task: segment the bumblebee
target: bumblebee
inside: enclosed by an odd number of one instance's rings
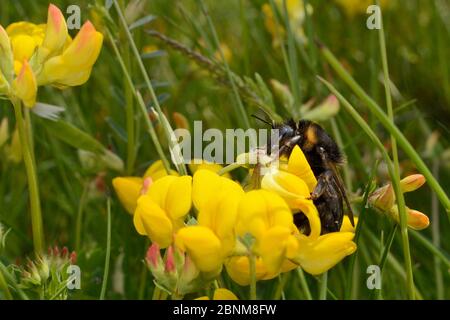
[[[270,125],[274,129],[279,129],[279,156],[285,156],[289,157],[294,147],[297,145],[301,148],[317,180],[317,184],[310,196],[318,210],[322,228],[321,234],[339,231],[341,227],[344,215],[344,202],[348,209],[348,213],[351,224],[354,226],[353,212],[340,176],[337,169],[344,161],[344,157],[337,144],[319,124],[308,120],[300,120],[298,123],[291,119],[281,123],[275,123],[273,120],[267,121],[254,115],[252,116]],[[294,213],[294,222],[298,228],[306,234],[310,234],[310,228],[308,220],[302,212]]]

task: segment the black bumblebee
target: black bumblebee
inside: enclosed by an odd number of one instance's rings
[[[318,210],[322,227],[321,234],[339,231],[342,224],[344,213],[344,202],[348,209],[350,221],[354,227],[353,213],[341,178],[336,167],[344,162],[344,157],[337,144],[320,125],[308,120],[301,120],[297,123],[291,119],[281,123],[276,123],[273,121],[267,121],[254,115],[252,116],[270,125],[274,129],[279,129],[279,155],[289,156],[296,145],[300,147],[304,154],[317,180],[317,185],[311,194],[311,198]],[[297,227],[306,234],[310,234],[310,228],[308,220],[304,214],[301,212],[294,214],[294,221]]]

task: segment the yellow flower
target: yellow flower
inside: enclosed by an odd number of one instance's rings
[[[213,296],[213,300],[238,300],[237,296],[232,292],[231,291],[224,288],[219,288],[215,290]],[[203,296],[196,299],[194,300],[210,300],[208,296]]]
[[[134,214],[137,205],[137,201],[140,196],[144,190],[144,183],[147,178],[151,178],[151,182],[157,181],[159,179],[167,175],[166,171],[161,160],[153,162],[146,171],[143,177],[117,177],[112,180],[113,186],[121,203],[128,213]],[[176,176],[179,174],[175,171],[171,170],[169,174]]]
[[[166,176],[154,182],[148,189],[145,195],[141,196],[137,202],[137,207],[133,219],[136,230],[139,234],[148,236],[153,242],[158,244],[162,248],[168,247],[172,242],[173,234],[184,225],[184,218],[190,210],[191,206],[192,182],[192,178],[188,176],[174,177],[176,176]]]
[[[291,30],[297,39],[302,42],[306,41],[303,28],[303,24],[305,20],[305,15],[304,4],[302,0],[286,0],[286,7]],[[266,28],[273,38],[272,45],[275,47],[279,46],[286,33],[286,32],[283,26],[277,23],[270,3],[265,3],[262,7],[262,11],[265,19],[264,22]],[[275,4],[279,12],[283,15],[284,13],[283,0],[275,0]],[[311,15],[313,12],[312,6],[308,4],[307,9],[307,14]]]
[[[93,66],[99,55],[102,45],[103,39],[103,35],[96,31],[91,22],[87,21],[82,27],[76,37],[62,54],[51,58],[44,64],[42,71],[37,78],[40,85],[52,84],[59,87],[72,86],[77,86],[86,82],[90,75]]]
[[[232,280],[242,286],[246,286],[250,284],[250,265],[248,256],[234,256],[226,260],[225,265],[228,274]],[[278,272],[269,272],[261,257],[256,257],[256,281],[265,280],[269,280],[274,278],[280,273]],[[284,260],[280,271],[282,273],[290,271],[298,267],[297,265],[293,263],[288,260]]]
[[[83,84],[88,80],[93,66],[99,55],[102,45],[103,37],[88,20],[83,26],[73,41],[69,37],[64,16],[56,6],[49,4],[47,23],[38,25],[28,22],[17,22],[10,25],[4,30],[0,25],[0,93],[5,95],[10,99],[20,99],[26,107],[32,108],[35,104],[38,86],[49,84],[60,88],[68,86],[74,86]]]
[[[215,173],[209,170],[202,169],[197,171],[194,175],[192,196],[193,202],[198,212],[198,225],[185,227],[178,231],[175,241],[176,245],[191,256],[198,269],[204,272],[214,273],[220,271],[222,266],[223,260],[233,252],[235,245],[235,233],[234,228],[237,216],[237,210],[238,204],[244,193],[240,185],[229,179],[219,176]]]
[[[283,262],[287,256],[293,256],[297,248],[297,242],[294,234],[298,232],[293,222],[293,216],[287,204],[281,197],[274,193],[264,190],[256,190],[246,193],[239,204],[238,211],[239,219],[236,228],[237,234],[243,238],[246,234],[251,234],[255,240],[252,250],[255,255],[261,257],[267,269],[271,273],[277,273],[280,269]]]

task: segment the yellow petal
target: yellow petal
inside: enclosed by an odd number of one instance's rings
[[[213,296],[213,300],[238,300],[237,296],[232,292],[231,291],[224,288],[219,288],[217,289],[216,289]]]
[[[249,260],[248,256],[238,256],[229,258],[225,263],[225,266],[228,274],[232,280],[242,286],[246,286],[250,284]],[[261,258],[258,257],[256,260],[256,277],[257,281],[262,280],[268,280],[276,277],[279,273],[270,273],[267,269]]]
[[[355,233],[357,224],[358,222],[358,217],[354,217],[355,226],[352,226],[352,225],[348,216],[346,214],[343,219],[343,222],[341,227],[340,232],[350,232]]]
[[[296,209],[297,204],[300,199],[307,199],[310,195],[309,189],[305,181],[293,174],[278,170],[269,173],[264,176],[261,182],[261,186],[263,189],[271,191],[276,193],[284,199],[292,209]]]
[[[288,172],[293,174],[304,180],[307,185],[309,189],[309,193],[313,191],[317,183],[317,179],[316,179],[312,170],[305,156],[300,147],[296,145],[290,155],[288,163]]]
[[[50,3],[48,10],[48,15],[46,28],[44,40],[39,48],[39,58],[41,62],[48,57],[60,53],[62,50],[66,42],[68,37],[68,33],[66,23],[63,15],[61,11],[54,5]]]
[[[190,256],[199,270],[203,272],[218,272],[221,268],[223,261],[223,257],[221,254],[221,245],[220,241],[214,233],[208,228],[201,226],[188,226],[190,227],[181,228],[177,233],[175,237],[175,245],[182,250],[187,252]]]
[[[98,57],[102,46],[103,39],[103,35],[95,30],[94,26],[88,21],[82,27],[74,39],[61,55],[53,57],[46,62],[40,75],[38,80],[41,85],[50,83],[62,86],[75,86],[80,85],[87,81],[90,75],[91,69]]]
[[[161,160],[158,160],[148,167],[144,175],[144,178],[151,177],[153,181],[155,181],[167,175],[167,173]],[[177,172],[173,170],[170,170],[170,175],[178,176]]]
[[[293,228],[293,217],[291,212],[285,201],[276,194],[265,190],[255,190],[247,193],[243,196],[239,204],[238,211],[239,220],[236,227],[237,233],[243,237],[247,232],[254,236],[257,240],[261,239],[265,232],[272,227],[279,226],[291,229]]]
[[[193,179],[193,187],[192,196],[193,202],[196,208],[200,211],[207,206],[208,202],[217,192],[220,189],[222,182],[219,178],[218,175],[208,170],[199,170],[194,173]]]
[[[356,244],[352,241],[354,234],[350,232],[335,232],[320,236],[318,239],[313,240],[303,235],[298,236],[299,244],[297,254],[289,259],[297,263],[307,272],[313,275],[317,275],[327,271],[341,261],[342,259],[351,254],[356,250]]]
[[[192,177],[188,176],[182,176],[180,177],[176,177],[173,182],[170,186],[167,193],[165,201],[165,209],[169,217],[171,217],[173,220],[184,217],[191,209],[192,197]]]
[[[147,195],[161,208],[165,211],[169,218],[173,220],[183,217],[189,212],[192,200],[192,178],[189,176],[175,177],[177,176],[165,176],[154,182],[147,192]]]
[[[133,219],[135,227],[138,233],[142,235],[147,235],[153,242],[158,244],[162,248],[166,248],[172,243],[173,229],[173,224],[166,214],[148,195],[144,195],[139,198],[136,210]]]
[[[213,231],[221,240],[223,245],[224,254],[230,251],[234,248],[235,241],[234,228],[236,221],[238,205],[244,193],[243,189],[239,184],[224,177],[220,177],[214,173],[210,173],[204,170],[200,170],[194,177],[194,189],[198,198],[210,191],[210,187],[207,182],[213,180],[213,184],[220,184],[216,192],[207,198],[201,200],[206,200],[200,205],[202,208],[197,215],[199,225],[207,227]],[[197,179],[202,176],[202,171],[204,171],[206,177],[210,175],[210,179],[200,179],[200,183]]]
[[[124,207],[128,213],[133,214],[136,209],[138,199],[140,195],[143,184],[143,179],[138,177],[117,177],[112,180],[113,186],[121,203]]]
[[[36,48],[41,45],[44,38],[45,25],[36,25],[32,23],[24,22],[18,22],[12,24],[8,26],[6,30],[11,40],[11,45],[13,50],[14,60],[21,64],[24,60],[29,60],[34,53]],[[16,71],[17,75],[20,71],[20,69]]]
[[[18,76],[13,82],[13,94],[17,97],[22,100],[22,101],[26,107],[31,108],[35,105],[36,101],[37,89],[37,85],[34,73],[26,60],[24,60],[21,71]]]
[[[288,251],[297,252],[297,243],[292,235],[292,230],[284,227],[275,226],[266,232],[262,238],[259,244],[259,253],[267,269],[271,273],[278,273],[286,257],[286,253],[288,250],[288,246],[295,246]]]

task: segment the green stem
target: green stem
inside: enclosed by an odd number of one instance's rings
[[[241,167],[242,167],[242,165],[237,163],[232,163],[224,167],[218,171],[218,175],[222,176],[223,175]]]
[[[290,273],[285,272],[287,273],[283,273],[277,277],[278,283],[272,300],[280,300],[280,298],[284,300],[284,288],[289,278],[290,274]]]
[[[256,258],[254,254],[250,253],[249,257],[249,261],[250,281],[250,300],[257,300],[256,289]]]
[[[110,198],[107,198],[107,236],[106,251],[105,262],[103,278],[101,292],[100,296],[100,300],[104,300],[105,298],[106,291],[108,280],[110,263],[111,241],[111,207]]]
[[[326,272],[322,274],[320,283],[319,292],[319,300],[327,300],[327,295],[328,277],[328,272]]]
[[[398,145],[402,148],[407,155],[415,164],[419,172],[424,175],[429,185],[435,192],[446,210],[449,221],[450,221],[450,200],[444,190],[424,162],[421,157],[399,129],[397,128],[379,106],[362,88],[351,76],[328,48],[322,45],[320,47],[321,53],[325,59],[341,78],[365,104],[378,119],[383,126],[392,134],[397,141]]]
[[[31,218],[33,237],[34,249],[36,254],[42,253],[44,249],[44,245],[43,228],[41,208],[36,167],[36,166],[30,144],[30,140],[26,129],[22,109],[22,103],[18,100],[11,100],[14,107],[16,120],[21,146],[24,161],[27,175],[31,209]]]
[[[159,287],[155,285],[152,297],[152,300],[160,300],[160,298],[162,291]]]
[[[135,138],[136,134],[135,127],[135,120],[133,99],[135,88],[129,84],[127,77],[122,81],[124,81],[125,95],[126,105],[125,109],[126,115],[127,144],[127,158],[126,171],[128,175],[133,174],[134,165],[136,158],[136,143]],[[124,50],[124,60],[126,64],[125,67],[127,71],[130,69],[130,54],[129,49],[127,46]]]
[[[303,271],[300,267],[298,268],[297,269],[297,274],[299,278],[300,282],[300,284],[305,295],[307,300],[312,300],[312,296],[307,282]]]
[[[413,276],[408,234],[407,217],[405,202],[402,192],[399,197],[396,198],[397,202],[400,221],[401,233],[405,262],[407,266],[407,282],[409,289],[410,299],[414,299],[414,285]],[[381,17],[381,27],[379,30],[379,42],[383,69],[385,93],[389,122],[395,126],[392,102],[392,98],[390,88],[390,81],[387,56],[386,44],[384,30],[383,20]],[[394,177],[391,177],[396,180],[396,184],[400,185],[400,171],[398,155],[397,144],[395,137],[391,134],[391,140],[394,170]],[[379,1],[376,2],[379,6]]]
[[[122,24],[129,43],[143,77],[148,90],[149,90],[152,101],[155,107],[160,119],[169,145],[172,152],[177,152],[176,143],[172,138],[172,133],[167,122],[164,121],[164,115],[161,108],[153,87],[150,80],[141,57],[138,49],[131,33],[129,29],[127,24],[126,19],[117,1],[114,2],[115,7]],[[177,169],[181,175],[186,175],[187,173],[186,169],[183,163],[177,164]]]

